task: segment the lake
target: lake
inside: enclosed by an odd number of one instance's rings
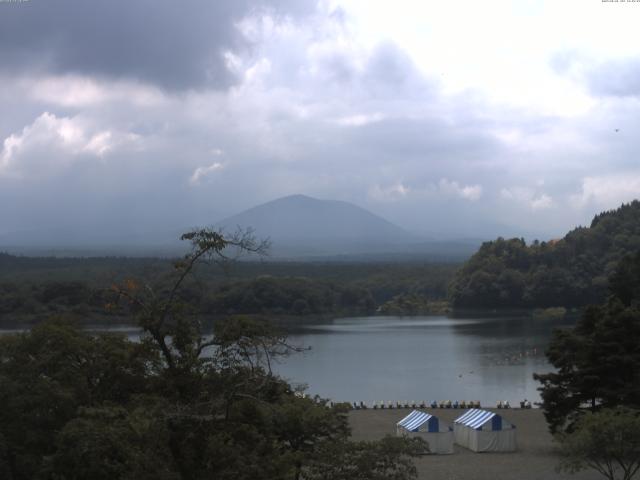
[[[554,327],[569,325],[565,322],[524,318],[449,318],[442,316],[418,317],[373,317],[337,319],[332,322],[307,326],[290,337],[290,342],[300,346],[312,347],[310,351],[287,358],[274,367],[278,373],[292,382],[308,384],[308,392],[337,401],[363,401],[370,405],[374,401],[385,401],[478,400],[484,405],[494,405],[499,400],[508,400],[513,407],[526,398],[533,402],[539,400],[538,383],[531,378],[534,372],[542,373],[552,370],[544,355]]]
[[[329,322],[298,326],[288,341],[296,346],[311,347],[308,351],[279,360],[274,366],[275,371],[294,384],[308,384],[308,392],[334,401],[365,402],[370,405],[375,401],[427,402],[446,400],[480,400],[484,406],[493,406],[499,400],[508,400],[514,407],[525,398],[533,402],[539,401],[538,384],[532,379],[533,372],[542,373],[553,370],[544,356],[553,328],[572,325],[569,321],[556,321],[527,317],[451,318],[443,316],[399,317],[377,317],[340,318]],[[136,327],[108,327],[96,325],[89,329],[121,332],[137,342],[141,334]]]

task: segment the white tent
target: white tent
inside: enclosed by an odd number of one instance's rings
[[[439,454],[451,454],[454,452],[453,447],[453,432],[451,427],[441,424],[438,418],[427,413],[416,410],[413,410],[410,414],[398,422],[396,426],[396,432],[398,436],[419,437],[423,439],[428,443],[430,453]]]
[[[511,452],[516,450],[516,431],[515,426],[509,423],[496,413],[478,409],[471,409],[461,416],[454,420],[454,430],[455,442],[459,445],[467,448],[475,452]]]

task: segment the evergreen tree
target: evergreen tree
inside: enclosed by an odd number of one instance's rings
[[[638,292],[640,292],[640,254],[623,259],[613,277],[610,297],[605,305],[589,307],[574,328],[555,331],[547,353],[549,360],[557,372],[533,375],[543,384],[540,388],[543,409],[552,432],[571,430],[576,420],[587,410],[593,412],[603,408],[622,406],[640,408],[640,313]]]

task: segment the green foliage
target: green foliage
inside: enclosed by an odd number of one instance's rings
[[[10,466],[10,460],[8,454],[8,449],[6,440],[3,434],[0,432],[0,478],[7,480],[13,480],[13,475]]]
[[[575,429],[572,433],[558,436],[560,443],[563,459],[559,469],[573,473],[588,468],[593,469],[600,473],[609,480],[629,480],[633,478],[640,467],[640,415],[638,411],[619,407],[612,409],[604,409],[592,414],[586,414],[575,424]]]
[[[611,277],[610,284],[610,289],[613,295],[623,303],[627,307],[633,306],[638,308],[640,301],[640,252],[634,256],[628,256],[621,261],[616,270]]]
[[[130,343],[120,336],[103,335],[95,337],[86,334],[71,325],[60,320],[55,320],[36,327],[28,333],[0,337],[0,434],[5,440],[11,462],[15,466],[14,479],[33,478],[41,466],[42,457],[54,452],[56,434],[69,421],[74,418],[79,407],[86,405],[96,405],[106,402],[126,402],[134,395],[144,393],[145,379],[155,360],[154,353],[146,350],[144,345]]]
[[[205,300],[204,310],[209,313],[218,315],[231,314],[291,315],[324,314],[370,314],[375,308],[370,292],[360,287],[349,285],[343,285],[304,278],[279,278],[267,276],[262,276],[256,279],[223,285]]]
[[[226,238],[206,229],[183,236],[192,243],[193,250],[174,265],[172,282],[155,285],[129,280],[113,287],[113,308],[137,323],[145,331],[140,343],[129,342],[124,336],[89,333],[62,319],[45,322],[28,332],[0,337],[0,473],[9,480],[46,479],[56,480],[105,479],[198,479],[245,480],[334,478],[403,479],[415,478],[416,472],[409,458],[425,450],[414,443],[393,439],[365,444],[350,442],[344,406],[328,407],[321,398],[304,398],[270,370],[272,358],[296,351],[273,326],[243,316],[216,322],[212,336],[205,334],[184,289],[202,260],[225,261],[230,249],[259,251],[262,245],[245,236]]]
[[[135,409],[131,412],[120,406],[104,406],[97,408],[81,408],[77,416],[68,422],[57,436],[55,453],[43,465],[44,476],[50,475],[55,478],[104,480],[119,479],[146,479],[171,480],[180,478],[174,471],[168,446],[169,433],[163,423],[144,409]]]
[[[238,314],[255,315],[296,321],[295,317],[310,316],[370,315],[387,302],[395,303],[393,314],[432,313],[434,309],[414,308],[403,310],[394,298],[410,298],[422,305],[445,301],[447,286],[453,277],[457,265],[439,264],[412,265],[406,264],[379,264],[313,263],[237,262],[224,276],[212,266],[199,263],[197,275],[185,278],[177,295],[188,308],[210,318]],[[4,256],[15,260],[14,273],[0,283],[0,324],[5,327],[35,324],[53,315],[72,315],[83,323],[106,325],[129,321],[116,310],[105,310],[104,306],[114,303],[110,289],[113,284],[123,284],[127,279],[136,278],[138,284],[152,283],[158,291],[170,289],[174,278],[149,259],[45,259]],[[33,276],[27,266],[24,271],[16,270],[23,265],[33,265]],[[41,280],[55,275],[55,279]]]
[[[53,315],[75,315],[81,318],[92,316],[98,322],[109,323],[109,319],[104,310],[105,299],[102,289],[90,288],[86,283],[77,281],[46,282],[34,284],[29,282],[6,282],[0,283],[0,312],[4,325],[13,326],[23,323],[36,323]]]
[[[408,439],[388,436],[378,442],[353,442],[325,443],[316,458],[306,471],[304,478],[311,480],[400,480],[415,477],[417,472],[411,458],[423,454],[427,451],[426,443],[420,438]]]
[[[623,259],[613,277],[618,279],[612,283],[611,297],[605,305],[589,307],[573,329],[556,330],[546,354],[550,362],[557,370],[553,373],[533,375],[543,384],[540,388],[545,415],[552,431],[571,430],[577,419],[587,410],[592,411],[622,405],[640,409],[640,311],[637,296],[628,297],[628,291],[638,292],[640,283],[640,253],[634,257]]]
[[[444,315],[449,312],[449,308],[447,302],[441,301],[430,301],[420,295],[414,294],[400,294],[383,304],[378,310],[381,314],[388,315],[414,315],[437,314]]]
[[[450,287],[449,296],[454,307],[518,307],[522,308],[537,307],[541,308],[558,306],[573,307],[602,302],[606,299],[608,279],[621,258],[640,249],[640,202],[636,200],[615,210],[601,213],[595,217],[589,228],[579,227],[570,232],[563,239],[546,242],[534,242],[529,246],[521,239],[506,240],[502,238],[483,244],[457,274]]]

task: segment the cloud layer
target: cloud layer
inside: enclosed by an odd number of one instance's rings
[[[521,231],[550,237],[583,222],[598,211],[640,196],[637,129],[640,116],[640,42],[615,48],[620,38],[634,39],[640,8],[625,11],[606,4],[582,6],[584,15],[576,21],[570,9],[547,2],[498,2],[486,12],[478,9],[469,36],[479,27],[494,36],[452,38],[463,31],[453,9],[429,6],[409,17],[400,4],[396,9],[355,1],[264,1],[106,2],[94,5],[78,0],[0,4],[0,108],[6,113],[0,119],[0,233],[64,225],[108,230],[169,230],[198,223],[208,223],[273,198],[296,193],[355,202],[411,230],[435,236],[489,236]],[[614,40],[601,43],[590,30],[599,18]],[[549,29],[544,39],[531,36],[541,24]],[[459,7],[475,9],[473,1]]]

